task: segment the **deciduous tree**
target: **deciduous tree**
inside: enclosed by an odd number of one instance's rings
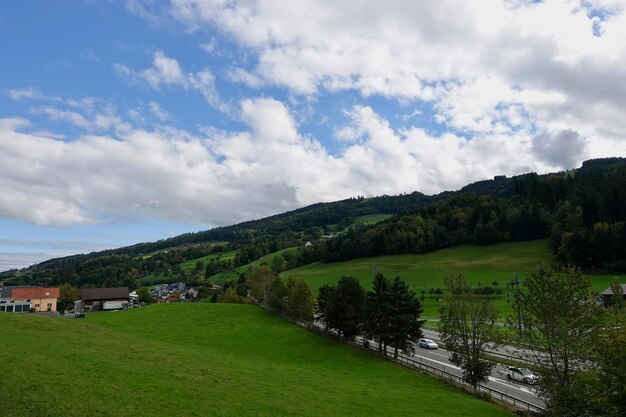
[[[290,276],[287,281],[286,288],[288,296],[287,305],[287,312],[290,317],[301,322],[307,321],[308,322],[313,319],[313,310],[315,303],[315,301],[310,289],[304,281]]]
[[[495,365],[494,363],[484,359],[485,352],[498,346],[502,340],[496,325],[497,312],[489,297],[474,292],[463,274],[446,276],[445,282],[450,292],[449,296],[445,298],[445,304],[440,310],[440,316],[441,324],[440,329],[442,340],[448,349],[453,353],[450,361],[461,368],[463,372],[464,379],[475,388],[481,383],[486,381]]]
[[[272,268],[266,265],[263,265],[256,268],[250,273],[248,275],[248,284],[252,297],[261,305],[265,308],[267,308],[268,304],[269,289],[276,277],[276,275]]]
[[[540,377],[539,390],[546,402],[550,413],[556,416],[580,415],[585,410],[593,413],[590,409],[597,401],[596,390],[593,389],[592,377],[591,373],[583,374],[582,371],[591,371],[596,365],[590,360],[594,354],[592,350],[597,341],[603,314],[590,290],[590,282],[581,275],[580,269],[570,268],[558,273],[544,265],[528,275],[524,281],[525,290],[522,294],[522,302],[524,313],[524,339],[530,349],[532,358],[537,364],[537,371]]]

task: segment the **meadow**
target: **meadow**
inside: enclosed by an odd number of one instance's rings
[[[283,277],[292,275],[306,281],[316,295],[319,287],[326,284],[335,285],[341,276],[352,276],[358,279],[365,288],[369,289],[375,273],[382,272],[388,279],[398,276],[408,283],[419,297],[424,290],[423,310],[423,317],[432,318],[438,317],[438,309],[441,304],[442,295],[430,293],[431,289],[445,289],[444,278],[447,274],[464,273],[473,286],[489,286],[503,289],[503,294],[492,298],[502,317],[506,316],[510,311],[506,298],[506,284],[517,275],[521,279],[541,263],[551,263],[552,256],[549,250],[547,239],[521,242],[508,242],[487,246],[465,245],[423,254],[410,254],[356,259],[344,262],[330,263],[315,263],[284,272]],[[609,286],[613,275],[607,274],[588,274],[594,290],[601,291]],[[626,279],[623,275],[622,282]]]
[[[7,417],[98,416],[403,416],[513,416],[507,410],[459,391],[435,379],[374,356],[371,352],[330,340],[295,326],[254,306],[198,303],[187,304],[155,305],[133,310],[88,314],[84,320],[63,319],[24,314],[0,314],[1,358],[3,364],[2,415]]]
[[[273,258],[284,253],[288,251],[292,251],[296,249],[295,247],[291,247],[275,252],[269,254],[264,256],[257,260],[241,266],[233,270],[216,274],[209,277],[208,280],[210,283],[221,285],[228,281],[236,281],[239,277],[240,273],[247,272],[251,269],[255,268],[262,264],[266,263],[271,264]]]
[[[180,264],[180,269],[186,272],[191,272],[195,270],[197,262],[201,262],[205,265],[212,260],[217,259],[222,260],[235,259],[236,255],[236,251],[228,251],[222,252],[213,253],[209,255],[199,258],[189,260]]]

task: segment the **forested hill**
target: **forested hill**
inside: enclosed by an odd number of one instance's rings
[[[590,268],[626,271],[626,159],[620,158],[586,161],[581,168],[572,172],[544,175],[528,174],[515,177],[510,180],[498,179],[512,184],[513,192],[511,198],[494,198],[486,193],[458,194],[431,203],[412,214],[398,216],[370,227],[356,227],[326,243],[322,258],[325,262],[344,261],[349,259],[387,254],[421,253],[466,243],[485,245],[499,242],[549,238],[556,262]],[[490,189],[497,181],[482,183],[482,189]]]
[[[411,213],[435,201],[461,193],[469,193],[477,195],[487,195],[497,198],[513,196],[513,180],[500,175],[491,180],[480,181],[466,186],[457,191],[447,191],[436,195],[428,196],[416,191],[411,193],[391,196],[385,195],[371,198],[359,197],[328,203],[318,203],[291,211],[260,219],[194,233],[188,233],[154,242],[148,242],[120,248],[53,259],[39,263],[38,268],[53,268],[61,264],[74,264],[103,255],[129,255],[134,256],[186,245],[211,242],[222,242],[245,243],[264,235],[278,235],[290,232],[300,233],[310,228],[325,228],[329,233],[334,230],[330,225],[348,226],[358,217],[373,214],[404,214]]]
[[[471,184],[457,191],[430,196],[415,192],[408,194],[370,198],[358,197],[331,203],[320,203],[285,213],[238,224],[112,250],[49,260],[21,271],[11,271],[0,274],[0,283],[45,283],[57,284],[70,281],[75,285],[135,285],[136,281],[152,274],[180,274],[175,267],[187,261],[226,252],[237,254],[230,259],[210,263],[213,273],[244,265],[271,252],[295,246],[301,247],[289,262],[290,267],[319,260],[329,262],[383,254],[420,253],[466,243],[489,244],[501,241],[524,240],[550,237],[556,258],[564,263],[613,269],[626,269],[626,158],[610,158],[587,161],[578,170],[542,175],[532,173],[509,178],[501,176]],[[377,214],[395,215],[374,225],[359,221],[359,217]],[[311,248],[302,249],[306,241],[316,242]],[[205,276],[210,276],[207,265]]]

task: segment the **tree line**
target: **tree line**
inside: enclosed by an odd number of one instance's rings
[[[362,334],[378,343],[378,351],[387,353],[387,347],[392,346],[395,358],[400,350],[410,354],[414,352],[414,345],[422,335],[421,328],[423,322],[420,318],[422,311],[421,303],[414,291],[410,290],[407,284],[398,277],[392,280],[385,278],[383,274],[378,273],[375,277],[372,284],[372,290],[366,292],[358,280],[352,277],[342,277],[335,286],[325,285],[320,288],[316,308],[316,321],[322,323],[326,331],[332,332],[346,339],[351,340],[357,335]]]

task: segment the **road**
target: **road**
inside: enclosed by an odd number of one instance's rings
[[[501,364],[497,364],[487,382],[484,385],[494,390],[527,402],[537,407],[544,408],[545,404],[542,399],[535,394],[532,386],[508,380],[506,376],[506,367]],[[462,378],[462,370],[450,363],[449,359],[452,353],[442,348],[436,349],[425,349],[416,346],[414,355],[410,356],[399,354],[400,358],[408,358],[432,368],[446,372]],[[374,341],[370,341],[371,348],[376,349],[377,345]],[[393,348],[388,347],[388,354],[393,356]],[[357,336],[357,341],[362,344],[362,338]],[[428,334],[432,337],[436,334]],[[497,398],[499,396],[493,395]]]
[[[497,356],[519,362],[525,362],[531,364],[536,363],[534,359],[534,354],[529,350],[509,345],[505,345],[495,349],[486,351],[493,356]],[[424,337],[429,338],[439,343],[441,339],[438,331],[431,329],[427,329],[423,328],[422,330]]]
[[[505,366],[501,364],[497,364],[493,371],[489,380],[485,385],[492,389],[496,390],[523,400],[539,407],[544,407],[545,403],[532,391],[532,386],[507,380]],[[443,349],[431,350],[417,347],[413,358],[429,366],[446,371],[462,378],[462,371],[457,367],[451,364],[449,360],[451,353]]]
[[[544,408],[546,403],[533,392],[532,386],[508,380],[506,376],[506,370],[505,366],[501,364],[497,364],[487,382],[484,385],[494,390],[527,402],[539,408]],[[400,358],[406,358],[420,363],[432,368],[452,374],[462,379],[462,373],[461,369],[451,364],[449,360],[451,353],[446,350],[441,348],[432,350],[416,347],[414,355],[410,356],[399,354]],[[439,336],[438,332],[427,329],[423,329],[424,336],[435,340],[439,340]],[[377,349],[377,342],[370,340],[368,345],[373,349]],[[388,347],[388,355],[393,356],[393,348]],[[363,344],[363,338],[359,336],[356,339],[358,343]],[[322,328],[322,324],[316,323],[316,326]]]

